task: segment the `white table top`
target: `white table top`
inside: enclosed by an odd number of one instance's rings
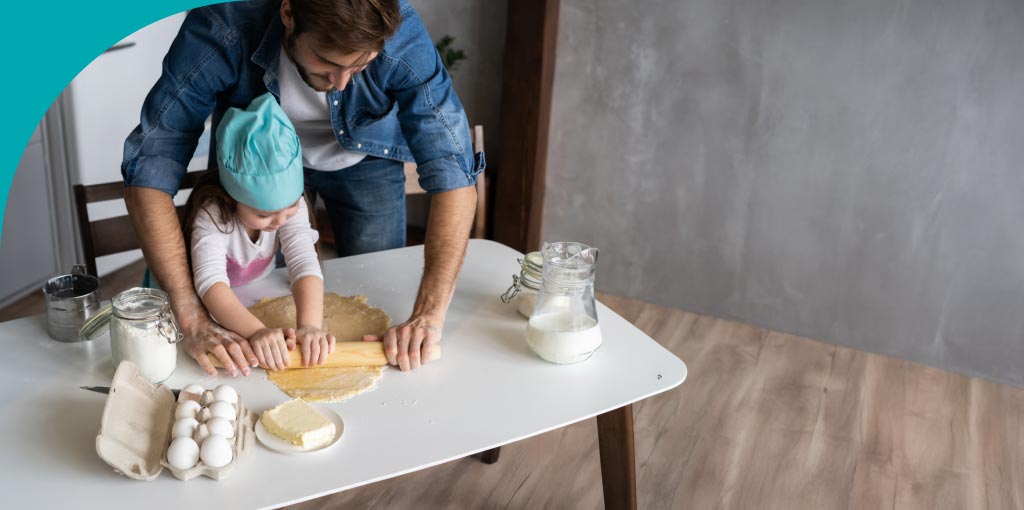
[[[308,455],[282,455],[257,445],[251,455],[242,457],[229,478],[216,482],[203,476],[183,483],[166,472],[148,483],[116,475],[96,454],[95,441],[106,396],[78,388],[83,385],[108,385],[113,375],[107,336],[85,343],[61,344],[48,338],[43,315],[0,324],[0,342],[8,368],[0,373],[0,487],[6,508],[211,508],[269,508],[295,503],[429,467],[577,422],[675,387],[686,378],[687,368],[679,359],[602,304],[598,310],[604,345],[585,363],[567,366],[552,365],[533,355],[524,342],[525,319],[498,299],[519,267],[516,261],[522,254],[492,241],[472,240],[443,334],[444,358],[412,372],[387,370],[377,390],[331,406],[344,417],[346,428],[341,441],[329,449]],[[422,269],[422,246],[409,248],[328,261],[324,266],[326,290],[344,295],[365,294],[371,305],[382,307],[399,323],[411,310]],[[225,382],[235,385],[248,407],[258,412],[289,399],[258,371],[247,378],[212,378],[201,372],[193,361],[181,355],[175,375],[165,384],[175,389],[196,381],[208,387]],[[286,294],[286,275],[281,270],[246,293]]]

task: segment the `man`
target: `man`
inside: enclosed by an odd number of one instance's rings
[[[215,5],[191,10],[164,61],[163,73],[144,102],[140,125],[126,138],[123,168],[128,209],[148,264],[160,287],[170,293],[173,309],[185,334],[184,349],[211,375],[216,373],[205,354],[214,354],[233,376],[249,374],[257,360],[247,340],[216,325],[197,297],[186,259],[183,239],[172,200],[210,114],[215,126],[228,107],[243,107],[268,90],[276,96],[295,125],[302,144],[307,186],[324,198],[342,256],[404,246],[405,216],[403,160],[417,162],[420,185],[432,195],[425,245],[425,269],[410,319],[388,330],[382,339],[389,363],[409,371],[427,360],[430,348],[438,343],[464,255],[475,208],[475,179],[484,166],[483,154],[473,155],[466,116],[437,53],[415,10],[403,0],[257,0]]]

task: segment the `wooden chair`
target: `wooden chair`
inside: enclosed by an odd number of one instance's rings
[[[481,173],[477,177],[475,186],[477,191],[477,201],[474,220],[471,232],[471,238],[484,238],[486,234],[486,187],[485,174]],[[332,246],[336,245],[329,218],[324,208],[318,205],[315,212],[317,227],[320,233],[320,242]],[[413,163],[404,163],[405,178],[405,191],[407,196],[427,195],[427,192],[418,183],[417,165]],[[473,149],[476,154],[484,151],[483,125],[477,125],[472,128]],[[417,238],[422,236],[422,232],[416,232],[410,227],[410,240],[421,240]]]
[[[471,232],[471,238],[484,238],[486,233],[486,191],[485,174],[481,173],[477,177],[475,186],[477,191],[477,200],[475,216]],[[404,168],[406,179],[406,195],[423,195],[427,193],[418,183],[417,167],[415,163],[405,163]],[[474,154],[484,152],[483,125],[475,125],[472,130],[472,141]]]
[[[90,222],[87,204],[98,202],[124,199],[124,183],[119,181],[100,184],[90,185],[77,184],[73,188],[78,224],[81,235],[86,266],[89,274],[97,275],[96,259],[101,256],[114,254],[141,248],[128,215],[124,215]],[[204,171],[187,173],[181,184],[180,189],[192,189]],[[184,206],[177,206],[176,209],[180,220],[184,213]]]

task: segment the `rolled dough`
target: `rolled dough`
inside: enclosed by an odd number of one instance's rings
[[[292,398],[300,398],[308,402],[334,402],[346,400],[361,393],[375,389],[377,382],[382,376],[383,367],[344,367],[342,368],[315,368],[296,370],[281,370],[274,372],[268,372],[268,379],[273,382],[283,391]]]
[[[280,389],[293,398],[299,398],[311,402],[333,402],[345,400],[361,393],[375,389],[377,381],[382,377],[382,367],[346,367],[342,368],[316,368],[268,372],[268,379],[276,384]],[[383,310],[366,305],[366,296],[344,297],[334,293],[326,293],[324,297],[324,328],[335,336],[337,341],[360,341],[364,335],[383,335],[390,324],[390,318]],[[269,328],[292,328],[296,326],[296,310],[293,297],[289,295],[273,299],[264,299],[250,308],[251,312]]]

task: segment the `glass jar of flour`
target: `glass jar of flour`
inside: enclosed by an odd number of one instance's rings
[[[543,258],[540,252],[530,252],[522,259],[518,260],[522,270],[518,276],[513,275],[513,284],[501,297],[502,302],[507,304],[511,303],[515,305],[518,312],[525,318],[529,318],[532,313],[541,286]]]
[[[542,283],[525,334],[527,344],[540,357],[552,363],[569,364],[585,361],[601,346],[602,338],[596,312],[594,284],[598,250],[583,244],[570,242],[545,243],[541,251],[543,259]]]
[[[115,367],[123,360],[131,361],[138,366],[141,374],[151,382],[158,383],[168,379],[176,368],[177,352],[177,344],[183,337],[176,320],[170,310],[169,296],[159,289],[141,288],[133,288],[116,295],[111,301],[110,334],[112,359]]]

